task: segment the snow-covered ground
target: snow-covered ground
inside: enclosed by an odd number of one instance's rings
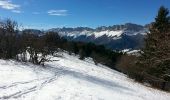
[[[63,53],[63,57],[58,57],[52,58],[59,61],[50,62],[46,63],[45,67],[33,65],[29,63],[21,63],[11,60],[7,61],[3,60],[0,60],[0,99],[5,100],[3,99],[12,100],[170,100],[170,93],[168,93],[147,87],[135,82],[127,77],[123,74],[113,70],[101,65],[95,65],[89,58],[84,61],[79,60],[77,56],[71,56],[66,53]]]

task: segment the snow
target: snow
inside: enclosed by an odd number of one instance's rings
[[[83,30],[85,31],[80,31],[66,32],[59,32],[60,35],[63,36],[71,37],[76,38],[80,36],[84,36],[88,37],[91,36],[95,36],[95,38],[98,38],[105,35],[109,37],[112,37],[114,39],[119,39],[120,37],[124,32],[123,30],[113,31],[111,31],[107,30],[98,32],[96,31],[91,31]]]
[[[131,55],[135,54],[133,55],[138,54],[140,54],[138,53],[142,50],[130,50],[132,51],[128,51],[127,54],[133,54]]]
[[[141,34],[142,35],[146,35],[146,30],[138,31],[139,32],[134,31],[122,30],[116,30],[112,31],[114,30],[109,30],[95,31],[90,31],[84,30],[82,31],[78,31],[64,32],[59,32],[59,35],[62,36],[70,37],[77,38],[81,36],[86,36],[87,37],[94,36],[96,38],[100,38],[98,37],[105,36],[110,37],[115,40],[120,39],[122,34],[127,34],[125,35],[131,36]]]
[[[121,51],[124,53],[126,53],[130,51],[130,49],[125,49]]]
[[[127,54],[130,55],[140,56],[140,51],[142,50],[134,50],[130,48],[131,49],[125,49],[120,52],[122,52]]]
[[[138,32],[134,31],[127,31],[129,30],[125,31],[125,34],[129,36],[138,35],[138,34],[142,35],[146,35],[148,31],[146,30],[136,31]]]
[[[111,31],[105,30],[107,31],[95,32],[94,33],[96,38],[100,37],[104,35],[108,36],[109,37],[120,37],[122,35],[123,31],[122,30],[118,31]]]
[[[139,83],[135,82],[131,79],[127,78],[127,76],[114,70],[112,70],[102,65],[95,65],[93,61],[89,58],[87,58],[83,61],[78,59],[78,57],[69,55],[66,53],[61,53],[62,57],[55,57],[51,59],[55,60],[59,60],[57,61],[45,63],[45,67],[39,66],[34,65],[29,63],[22,63],[11,60],[5,61],[7,60],[0,60],[0,99],[5,100],[3,99],[12,100],[170,100],[170,93],[165,92],[147,87]]]

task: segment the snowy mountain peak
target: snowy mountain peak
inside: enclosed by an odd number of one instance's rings
[[[148,29],[143,26],[135,24],[129,23],[127,23],[123,25],[104,26],[98,27],[95,29],[90,28],[86,27],[69,28],[64,28],[66,27],[60,28],[54,28],[47,31],[52,31],[57,32],[62,36],[69,37],[78,38],[80,36],[85,36],[89,37],[90,36],[95,36],[93,37],[98,38],[105,35],[109,37],[112,37],[114,39],[119,39],[122,34],[131,35],[136,35],[142,33],[142,34],[146,33],[147,30]],[[115,38],[116,37],[118,38]]]
[[[114,49],[118,49],[120,50],[132,48],[130,49],[140,49],[141,46],[142,48],[143,43],[143,39],[148,31],[148,25],[144,26],[130,23],[125,23],[127,24],[122,25],[104,26],[98,27],[94,29],[93,28],[85,27],[67,28],[66,27],[60,28],[53,28],[46,31],[49,31],[56,32],[62,37],[66,38],[67,40],[85,42],[92,42],[96,44],[103,45],[104,45],[109,48]],[[38,30],[30,29],[26,29],[28,30],[23,30],[23,32],[25,31],[31,33],[39,35],[43,35],[45,33]]]

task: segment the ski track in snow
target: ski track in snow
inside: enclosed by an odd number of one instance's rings
[[[59,60],[55,62],[47,62],[45,67],[33,65],[29,63],[21,63],[11,60],[7,61],[3,60],[0,60],[0,100],[170,100],[170,93],[168,93],[158,90],[147,87],[135,82],[131,79],[127,78],[126,75],[110,69],[100,64],[97,67],[92,60],[88,59],[84,61],[79,60],[77,56],[71,56],[66,53],[63,53],[63,57],[54,57],[53,60]]]

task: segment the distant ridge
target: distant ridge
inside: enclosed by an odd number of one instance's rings
[[[70,41],[90,42],[92,42],[98,45],[104,45],[108,48],[115,50],[134,49],[140,49],[143,45],[144,41],[143,40],[147,32],[148,32],[149,24],[148,24],[144,26],[136,24],[131,23],[127,23],[123,25],[104,26],[98,27],[94,29],[93,28],[85,27],[67,28],[69,27],[57,28],[53,28],[45,31],[48,31],[57,32],[60,36],[65,38],[69,40]],[[45,33],[41,31],[34,29],[25,29],[23,31],[39,35],[43,35]]]

